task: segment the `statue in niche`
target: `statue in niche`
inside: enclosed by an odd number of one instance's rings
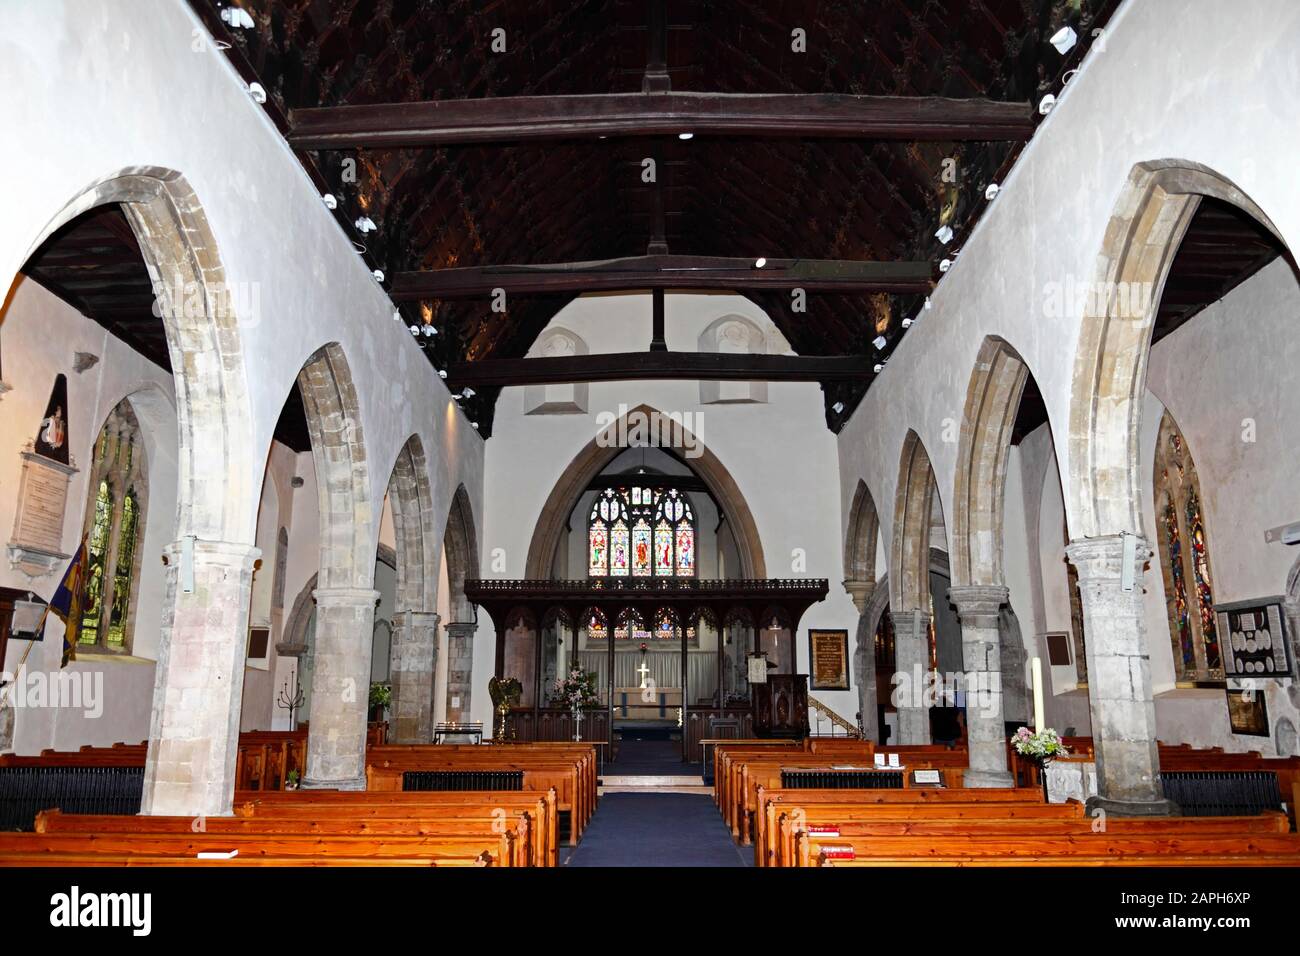
[[[69,448],[67,418],[67,390],[66,377],[60,373],[56,378],[52,392],[34,444],[35,453],[45,458],[65,465],[69,464]]]

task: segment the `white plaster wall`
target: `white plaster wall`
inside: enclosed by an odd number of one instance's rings
[[[645,403],[666,414],[690,413],[689,428],[729,471],[754,514],[769,577],[825,577],[831,581],[830,595],[804,615],[796,641],[798,671],[808,673],[808,628],[843,628],[854,642],[857,613],[842,586],[842,517],[838,499],[835,437],[825,427],[821,388],[811,383],[770,383],[767,404],[702,404],[698,382],[691,381],[591,383],[586,415],[524,416],[524,389],[504,389],[498,402],[493,439],[487,443],[485,499],[489,503],[482,541],[484,577],[523,577],[530,539],[546,500],[563,470],[600,430],[596,416]],[[643,349],[649,331],[650,303],[648,295],[581,297],[559,313],[552,322],[580,334],[593,354]],[[789,348],[769,318],[750,301],[735,295],[669,295],[665,304],[665,330],[669,350],[696,351],[700,334],[713,320],[730,313],[745,317],[765,332],[772,352],[786,352]],[[475,719],[491,719],[485,683],[493,671],[493,636],[487,616],[482,614],[476,646]],[[851,721],[857,709],[857,687],[847,692],[816,691],[816,696]],[[502,548],[503,566],[491,567],[493,550]]]
[[[377,516],[398,451],[412,434],[419,434],[426,452],[436,513],[446,514],[458,484],[466,485],[477,521],[481,511],[483,444],[403,326],[392,321],[393,304],[373,278],[261,107],[253,103],[225,56],[214,50],[184,0],[153,0],[145,17],[138,3],[127,0],[24,0],[6,5],[6,28],[0,38],[0,125],[9,141],[27,144],[23,150],[0,150],[0,180],[23,185],[8,194],[5,220],[14,227],[0,232],[0,276],[12,275],[57,222],[58,211],[92,184],[132,166],[149,165],[180,171],[193,187],[212,228],[229,284],[257,306],[239,317],[256,448],[268,450],[277,418],[299,369],[316,349],[333,341],[341,344],[355,381],[370,473],[372,513]],[[243,477],[246,487],[261,488],[263,454],[257,454],[257,472]]]
[[[78,471],[70,480],[61,549],[74,554],[84,529],[93,444],[108,413],[130,395],[140,423],[148,471],[148,493],[130,657],[80,651],[68,671],[102,675],[103,713],[95,719],[79,708],[21,708],[16,714],[14,750],[29,754],[46,748],[73,749],[82,745],[140,741],[147,738],[163,588],[162,548],[170,541],[176,506],[176,428],[171,375],[130,349],[35,282],[20,276],[0,317],[5,382],[14,389],[0,397],[0,532],[8,542],[14,529],[22,464],[19,454],[38,431],[57,373],[67,375],[70,452]],[[21,674],[59,673],[64,625],[52,616],[47,623],[44,641],[34,646]],[[65,567],[33,581],[4,561],[0,561],[0,585],[30,590],[48,602],[62,577]],[[16,670],[27,643],[11,640],[3,669]],[[80,375],[72,367],[76,351],[99,355],[99,362]]]

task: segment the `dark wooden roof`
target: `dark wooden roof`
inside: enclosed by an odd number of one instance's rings
[[[641,159],[658,156],[667,248],[673,255],[935,261],[960,245],[985,207],[984,186],[1002,179],[1020,149],[1017,143],[700,136],[688,141],[664,137],[403,148],[296,151],[309,175],[340,199],[336,217],[386,275],[450,267],[563,262],[645,255],[653,227],[656,192],[639,179]],[[295,109],[437,100],[639,92],[647,68],[648,4],[639,0],[539,0],[489,4],[460,0],[239,0],[257,29],[228,31],[213,0],[190,0],[210,29],[232,42],[231,62],[269,90],[268,113],[288,136]],[[1037,102],[1079,58],[1093,29],[1106,23],[1117,0],[768,0],[668,0],[666,62],[671,90],[726,93],[847,94]],[[27,273],[164,367],[167,352],[140,255],[118,210],[95,210],[61,230],[28,262]],[[1162,337],[1274,258],[1280,251],[1265,231],[1237,211],[1207,200],[1193,222],[1167,283],[1154,336]],[[547,322],[573,295],[513,295],[505,317],[478,299],[402,301],[409,322],[431,320],[441,334],[421,342],[435,366],[523,356]],[[785,292],[750,291],[802,356],[866,355],[877,333],[896,343],[902,318],[919,308],[917,295],[810,294],[807,314],[792,314]],[[837,430],[860,400],[867,382],[824,381],[828,424]],[[464,404],[487,436],[498,388],[486,386]],[[291,399],[276,434],[294,447],[306,448],[306,431]],[[1046,39],[1067,22],[1077,27],[1082,43],[1063,58]],[[1019,436],[1043,419],[1042,403],[1027,390]],[[942,215],[949,215],[957,237],[945,248],[932,235]],[[806,30],[807,53],[791,52],[791,30]],[[957,159],[955,187],[942,182],[943,160]],[[366,214],[378,231],[359,237],[352,224]],[[494,28],[506,31],[506,53],[490,51]],[[355,182],[343,174],[355,162]]]

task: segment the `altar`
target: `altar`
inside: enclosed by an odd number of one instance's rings
[[[682,692],[680,688],[662,687],[655,685],[647,688],[633,687],[616,687],[614,692],[613,707],[613,715],[615,719],[645,720],[672,720],[675,724],[682,701]]]

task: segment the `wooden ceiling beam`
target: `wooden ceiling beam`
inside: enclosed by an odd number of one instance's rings
[[[873,378],[873,360],[866,356],[802,356],[655,351],[521,359],[494,359],[454,364],[448,370],[447,385],[457,391],[467,386],[477,389],[509,386],[639,380],[778,381],[794,382],[867,381]]]
[[[654,92],[646,93],[502,97],[308,108],[293,111],[287,139],[295,149],[410,148],[476,143],[509,143],[691,133],[731,136],[879,139],[911,141],[1027,141],[1033,133],[1035,115],[1029,103],[935,97],[901,97],[834,94],[734,94],[695,92]]]
[[[664,255],[581,262],[456,268],[396,273],[389,293],[394,300],[421,300],[490,296],[498,288],[514,294],[578,294],[591,292],[666,289],[721,291],[786,290],[798,287],[810,292],[857,294],[880,292],[928,294],[932,287],[932,266],[929,262],[795,259],[768,259],[764,268],[756,268],[754,259]]]

